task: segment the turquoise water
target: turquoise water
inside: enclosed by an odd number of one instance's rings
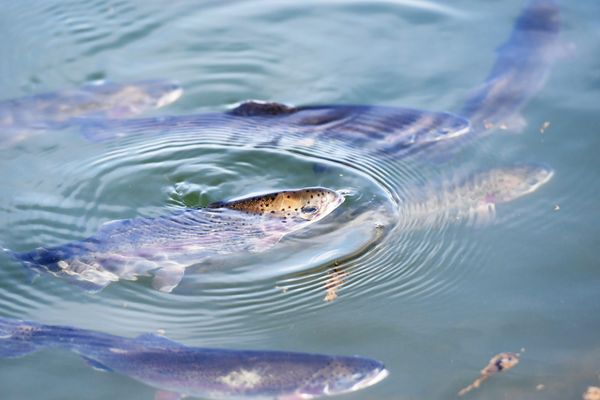
[[[0,150],[0,244],[18,251],[80,239],[94,233],[103,222],[116,219],[160,215],[176,209],[272,189],[319,185],[348,191],[348,198],[337,214],[309,232],[288,237],[268,253],[215,261],[188,272],[180,288],[170,295],[151,290],[149,279],[115,284],[92,296],[53,276],[41,276],[30,285],[23,268],[3,255],[0,259],[0,316],[76,326],[130,337],[160,329],[170,338],[190,345],[358,354],[384,361],[391,376],[365,391],[340,397],[350,399],[447,399],[474,380],[493,355],[506,351],[521,352],[521,362],[514,369],[490,378],[469,398],[578,399],[588,386],[600,386],[600,299],[597,255],[600,217],[597,210],[600,83],[600,42],[599,5],[592,0],[561,4],[563,53],[542,91],[522,111],[528,125],[519,135],[502,131],[473,144],[445,164],[420,155],[364,168],[359,155],[355,164],[324,161],[322,153],[294,154],[278,150],[208,145],[188,138],[140,137],[104,143],[89,143],[74,129],[51,132]],[[2,100],[78,86],[89,80],[104,79],[120,82],[149,78],[168,78],[180,81],[185,92],[181,100],[150,115],[166,115],[227,110],[242,100],[258,99],[300,104],[358,103],[458,111],[472,88],[482,82],[494,61],[494,49],[506,39],[522,5],[521,1],[488,2],[458,1],[448,5],[423,1],[339,2],[171,2],[52,2],[4,5],[0,21],[0,82]],[[495,221],[484,226],[458,223],[441,218],[424,226],[412,218],[411,205],[428,189],[471,172],[521,161],[545,162],[556,171],[552,180],[533,194],[498,206]],[[122,376],[94,371],[73,354],[50,349],[15,360],[0,360],[0,399],[58,399],[153,398],[154,389]],[[323,301],[333,265],[347,274],[334,302]]]

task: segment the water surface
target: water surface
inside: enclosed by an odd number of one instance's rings
[[[323,186],[345,191],[349,197],[337,212],[309,232],[292,235],[264,254],[220,260],[193,268],[172,295],[152,291],[149,280],[119,283],[91,296],[54,277],[42,276],[30,284],[22,266],[0,255],[0,315],[68,325],[127,336],[160,330],[173,339],[190,345],[356,354],[383,360],[391,374],[385,381],[363,392],[340,397],[350,399],[448,399],[472,381],[495,353],[525,350],[517,367],[488,381],[470,397],[490,399],[578,399],[589,385],[600,385],[600,310],[598,261],[600,215],[597,210],[600,83],[598,4],[592,0],[562,4],[564,55],[556,64],[545,87],[522,112],[528,124],[521,134],[502,132],[470,145],[444,164],[417,155],[392,161],[367,159],[356,153],[356,163],[337,163],[320,150],[289,153],[276,148],[255,149],[174,137],[136,137],[102,143],[87,142],[75,128],[51,132],[0,150],[0,244],[18,251],[80,239],[93,234],[104,221],[154,215],[261,191],[306,186]],[[449,5],[420,1],[340,2],[173,2],[167,7],[157,1],[5,3],[0,18],[0,84],[2,100],[73,87],[94,79],[128,81],[144,78],[179,79],[186,93],[179,101],[153,115],[222,111],[250,98],[298,104],[375,104],[458,111],[471,89],[483,81],[494,60],[494,49],[506,39],[523,3],[517,0],[489,3],[460,0]],[[481,227],[443,219],[425,226],[411,218],[410,206],[439,181],[451,180],[484,169],[516,162],[545,162],[554,168],[556,176],[536,193],[498,207],[496,222]],[[94,371],[72,354],[51,350],[15,360],[0,360],[0,398],[101,399],[112,397],[152,399],[153,389],[122,376]],[[334,302],[324,301],[332,267],[347,274]],[[544,121],[551,125],[540,134]]]

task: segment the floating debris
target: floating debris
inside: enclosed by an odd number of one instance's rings
[[[536,390],[539,391],[543,390],[545,389],[545,385],[543,384],[539,384],[536,386]]]
[[[546,130],[550,127],[550,123],[549,121],[545,121],[541,127],[540,129],[540,133],[543,134],[544,134]]]
[[[329,278],[324,286],[327,290],[326,295],[323,301],[331,302],[337,298],[337,293],[338,289],[342,286],[346,279],[348,275],[348,273],[344,271],[337,268],[333,268],[328,272]]]
[[[462,396],[474,389],[479,387],[483,382],[496,373],[510,369],[518,364],[520,353],[500,353],[492,358],[486,366],[481,372],[480,376],[472,383],[458,392],[458,396]]]
[[[600,387],[590,386],[582,396],[583,400],[600,400]]]
[[[560,210],[560,206],[559,204],[555,204],[554,209],[554,211],[558,211]]]

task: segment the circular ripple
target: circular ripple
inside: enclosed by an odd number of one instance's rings
[[[339,190],[346,194],[346,202],[332,215],[307,230],[287,237],[269,251],[257,254],[241,254],[218,258],[188,269],[181,285],[170,295],[151,290],[149,278],[113,284],[98,295],[83,295],[65,281],[46,275],[41,277],[31,286],[24,285],[25,276],[13,262],[4,272],[18,290],[0,295],[0,303],[12,314],[92,328],[111,326],[114,332],[130,336],[142,331],[165,330],[174,337],[220,346],[260,340],[265,333],[302,319],[319,308],[328,306],[331,292],[340,297],[335,301],[368,300],[377,296],[401,298],[405,301],[439,301],[441,295],[449,295],[473,265],[462,265],[462,259],[475,260],[480,256],[469,241],[461,237],[461,226],[453,223],[442,213],[430,216],[427,209],[418,212],[418,203],[427,200],[432,183],[444,178],[444,169],[423,168],[423,164],[412,158],[394,158],[330,144],[319,145],[298,143],[285,149],[274,146],[248,147],[222,142],[217,134],[205,139],[189,134],[164,132],[159,136],[131,137],[105,146],[83,145],[81,155],[68,160],[54,160],[46,170],[60,185],[52,189],[45,186],[45,177],[27,178],[35,182],[29,192],[21,192],[11,200],[8,226],[15,238],[8,246],[23,251],[39,246],[56,245],[91,235],[107,220],[166,214],[183,207],[204,206],[211,202],[257,192],[307,186],[322,186]],[[89,321],[89,313],[102,316],[102,322]],[[52,159],[56,153],[45,152],[45,160]],[[40,191],[44,191],[44,201],[40,201]]]
[[[264,332],[299,321],[317,309],[331,305],[323,299],[338,285],[336,302],[395,297],[408,301],[440,302],[474,266],[463,262],[483,257],[460,226],[450,222],[443,213],[425,218],[416,211],[431,183],[446,179],[446,172],[408,157],[394,158],[365,153],[364,149],[321,143],[298,143],[249,145],[245,139],[228,143],[217,129],[210,137],[199,138],[189,133],[167,132],[163,135],[125,138],[105,145],[78,143],[76,154],[65,154],[57,144],[73,140],[74,131],[54,132],[37,142],[24,144],[20,155],[0,162],[8,171],[20,164],[31,166],[25,175],[6,178],[12,193],[0,202],[7,234],[0,238],[3,246],[20,251],[78,240],[93,234],[103,222],[116,219],[161,215],[183,207],[202,206],[209,202],[266,190],[321,185],[346,192],[347,200],[337,212],[306,231],[289,236],[268,252],[215,260],[187,270],[185,279],[175,293],[167,295],[152,290],[146,277],[137,282],[120,282],[95,295],[85,295],[67,283],[51,276],[41,276],[30,286],[21,267],[7,257],[1,258],[0,278],[10,290],[0,291],[0,307],[10,315],[131,335],[162,328],[173,337],[222,346],[259,340]],[[316,46],[320,40],[333,34],[356,39],[348,42],[350,55],[363,38],[356,36],[356,10],[385,15],[391,25],[411,30],[419,26],[397,24],[406,7],[417,9],[422,25],[453,15],[453,10],[424,2],[380,2],[373,8],[363,2],[331,3],[326,6],[342,13],[338,20],[303,6],[270,4],[269,10],[241,3],[235,7],[223,7],[217,2],[191,9],[182,3],[169,8],[149,4],[144,7],[118,2],[109,7],[98,1],[84,7],[58,3],[39,11],[23,12],[30,36],[48,38],[22,47],[29,64],[35,65],[38,53],[52,53],[46,64],[34,69],[46,71],[43,79],[34,76],[25,91],[48,90],[45,84],[127,76],[132,70],[144,76],[187,76],[186,96],[177,107],[196,109],[217,104],[231,104],[249,97],[269,98],[275,92],[284,100],[322,103],[326,100],[363,100],[365,88],[373,86],[372,74],[347,86],[343,76],[330,73],[340,65],[355,68],[329,46]],[[369,71],[400,68],[403,64],[380,65],[401,34],[382,31],[372,57],[362,67]],[[249,15],[258,21],[269,22],[286,18],[290,31],[302,31],[307,16],[319,34],[288,37],[284,46],[276,23],[238,24]],[[379,98],[394,100],[398,93],[417,93],[425,89],[397,73],[393,90]],[[299,65],[296,57],[315,53],[323,62]],[[231,25],[225,33],[219,18],[209,17],[226,12]],[[64,77],[66,63],[79,68],[79,76],[70,74]],[[440,52],[427,54],[427,65],[439,65],[430,59]],[[294,78],[302,84],[277,86]],[[49,16],[38,25],[39,12]],[[411,59],[411,52],[397,59]],[[197,24],[200,13],[205,24]],[[147,54],[153,54],[153,62],[148,62]],[[249,36],[255,45],[247,46]],[[110,61],[111,71],[103,69]]]

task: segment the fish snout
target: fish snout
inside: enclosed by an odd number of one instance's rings
[[[337,191],[333,190],[324,191],[320,197],[317,213],[315,216],[315,219],[321,219],[325,217],[331,213],[341,205],[345,200],[345,196],[341,193]]]
[[[379,383],[389,375],[388,371],[382,363],[376,360],[360,357],[344,357],[331,365],[328,372],[329,376],[323,390],[323,394],[330,395],[334,395],[357,391]]]
[[[526,192],[533,192],[551,180],[554,175],[554,169],[548,165],[543,163],[531,163],[522,167],[525,169],[524,175],[527,188]]]

